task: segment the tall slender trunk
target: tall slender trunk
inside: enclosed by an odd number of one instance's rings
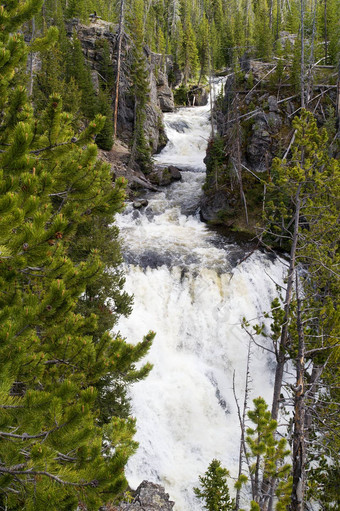
[[[121,0],[120,6],[120,10],[119,25],[117,37],[117,56],[116,79],[115,93],[114,114],[114,140],[117,136],[117,124],[118,114],[119,92],[120,73],[121,63],[121,53],[123,33],[124,20],[124,16],[125,0]]]
[[[233,377],[233,387],[234,395],[237,407],[241,430],[241,436],[239,454],[239,458],[238,477],[240,477],[242,473],[243,453],[245,457],[249,467],[249,463],[245,439],[245,427],[246,413],[248,405],[248,398],[250,379],[250,370],[251,348],[251,340],[249,340],[248,349],[247,361],[245,386],[243,407],[242,416],[241,415],[236,395],[235,385]],[[240,507],[241,489],[242,488],[238,488],[236,493],[235,504],[235,511],[238,511]],[[250,475],[252,487],[252,491],[254,492],[254,480],[250,471]],[[235,378],[235,372],[234,375]]]
[[[327,22],[327,0],[324,0],[324,33],[325,51],[325,64],[327,64],[328,52],[328,41]]]
[[[339,134],[340,132],[340,61],[339,59],[338,68],[337,89],[336,109],[337,124],[338,132]]]
[[[304,0],[300,0],[301,14],[300,12],[301,24],[301,52],[300,75],[301,97],[301,108],[305,108],[305,65],[304,60],[305,62],[305,58],[304,51],[305,53],[304,42],[304,11],[305,9]]]
[[[33,62],[34,56],[32,51],[30,52],[29,65],[29,76],[28,95],[32,97],[33,91]],[[33,16],[32,21],[31,41],[32,42],[33,42],[35,34],[35,16],[34,18]]]
[[[313,19],[312,34],[310,48],[310,53],[308,69],[307,77],[306,100],[306,108],[308,108],[309,103],[312,91],[313,83],[313,76],[314,54],[314,45],[316,33],[316,24],[317,4],[317,0],[314,0],[313,15]]]
[[[269,11],[269,26],[270,30],[272,30],[273,22],[273,0],[270,0]]]
[[[293,448],[293,482],[290,506],[289,511],[303,511],[304,507],[305,483],[305,468],[306,462],[305,439],[305,405],[304,382],[305,354],[305,344],[304,333],[301,315],[301,300],[299,294],[299,288],[298,279],[296,275],[297,311],[298,354],[296,364],[296,372],[297,378],[296,382],[295,397]]]
[[[286,293],[285,298],[284,313],[284,318],[278,350],[277,357],[277,365],[276,369],[274,387],[272,409],[272,417],[274,420],[278,420],[278,416],[280,397],[282,385],[285,362],[286,362],[286,353],[289,337],[289,318],[290,314],[294,279],[296,263],[296,255],[299,229],[300,211],[300,199],[301,185],[299,183],[295,198],[295,202],[294,229],[290,254],[290,263],[288,272]]]

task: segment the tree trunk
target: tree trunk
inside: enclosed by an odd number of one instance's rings
[[[275,376],[272,410],[272,418],[277,421],[278,419],[279,404],[283,378],[284,368],[286,360],[286,351],[288,343],[288,333],[290,309],[292,297],[296,260],[297,243],[298,239],[300,214],[300,198],[301,184],[299,184],[296,194],[295,201],[296,206],[294,220],[294,230],[290,255],[290,261],[287,284],[284,309],[285,313],[281,334],[277,357],[277,364]]]
[[[235,382],[235,373],[234,371],[233,384],[233,390],[238,412],[238,414],[241,430],[241,436],[239,454],[239,458],[238,477],[239,479],[242,473],[243,455],[245,456],[249,469],[250,476],[252,488],[252,492],[256,491],[255,490],[254,485],[254,479],[252,475],[250,470],[249,461],[247,453],[247,449],[245,439],[245,429],[246,413],[248,405],[248,398],[250,378],[250,370],[251,348],[251,340],[249,340],[247,360],[246,375],[246,379],[245,386],[243,407],[242,416],[240,410],[237,399],[236,395]],[[238,488],[236,493],[235,504],[235,511],[239,510],[240,506],[241,488]]]
[[[340,61],[339,59],[338,70],[337,89],[336,112],[338,133],[340,133]]]
[[[123,34],[124,16],[125,0],[121,0],[120,7],[120,12],[119,25],[117,37],[117,57],[116,80],[115,92],[114,115],[114,140],[117,136],[117,124],[118,114],[119,92],[120,73],[121,63],[121,50]]]
[[[298,355],[296,365],[296,371],[297,377],[295,393],[294,433],[293,440],[293,482],[290,506],[289,511],[303,511],[304,507],[305,483],[305,467],[306,463],[305,440],[305,405],[304,382],[305,352],[305,344],[303,326],[301,316],[301,301],[299,296],[298,281],[296,276],[297,310],[297,322],[298,344]]]
[[[328,52],[328,44],[327,21],[327,0],[324,0],[324,33],[325,51],[325,64],[327,64]]]
[[[32,96],[33,92],[33,53],[31,50],[30,55],[29,63],[30,68],[29,77],[28,96]],[[35,33],[35,16],[34,18],[33,16],[32,21],[31,41],[32,42],[33,42]]]
[[[273,22],[273,0],[270,0],[269,13],[269,26],[270,30],[272,30]]]
[[[300,75],[301,97],[301,108],[305,107],[305,84],[304,82],[305,78],[304,76],[305,72],[304,59],[305,61],[304,50],[304,0],[300,0],[301,12],[301,62]]]

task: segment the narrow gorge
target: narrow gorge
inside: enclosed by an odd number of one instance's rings
[[[239,263],[251,249],[228,240],[200,221],[199,208],[205,174],[204,158],[211,127],[209,103],[204,107],[179,108],[176,112],[165,114],[165,125],[169,143],[156,158],[157,165],[176,165],[182,169],[182,180],[156,192],[149,192],[142,197],[148,200],[148,207],[136,210],[130,203],[117,220],[122,239],[127,279],[126,288],[134,297],[133,313],[126,319],[121,319],[118,325],[119,331],[133,343],[150,329],[157,332],[149,358],[155,366],[147,379],[134,385],[131,392],[134,415],[138,417],[137,438],[140,445],[137,454],[129,461],[127,474],[130,485],[136,488],[143,479],[164,485],[177,511],[202,509],[201,504],[194,496],[193,488],[198,482],[198,475],[204,472],[212,458],[218,458],[236,477],[239,453],[240,431],[232,387],[234,374],[238,399],[243,400],[249,337],[241,328],[242,317],[255,321],[270,309],[271,300],[276,296],[276,285],[282,284],[284,268],[282,261],[257,251],[243,262]],[[252,397],[262,395],[269,403],[271,399],[274,360],[263,350],[253,345],[251,349]],[[214,88],[214,97],[223,86],[224,81],[217,78]]]

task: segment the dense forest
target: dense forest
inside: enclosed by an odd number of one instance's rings
[[[212,131],[206,154],[205,204],[220,206],[205,221],[257,237],[256,248],[288,254],[286,281],[266,314],[270,332],[260,320],[255,325],[244,318],[243,327],[253,343],[269,342],[276,362],[272,404],[259,397],[252,405],[247,402],[248,374],[243,409],[240,404],[240,460],[238,477],[227,485],[228,470],[213,459],[195,492],[209,511],[237,509],[293,511],[339,509],[340,445],[339,402],[339,317],[340,67],[340,0],[30,0],[1,1],[0,27],[0,510],[99,510],[102,505],[108,510],[128,497],[125,464],[138,447],[134,439],[137,419],[131,417],[129,385],[147,377],[152,368],[146,357],[156,333],[150,332],[137,342],[114,333],[119,317],[130,315],[134,298],[124,291],[123,261],[115,217],[135,192],[124,177],[118,177],[105,156],[119,143],[125,144],[128,155],[125,165],[151,181],[154,170],[153,154],[166,144],[161,110],[157,106],[155,124],[161,138],[156,145],[147,127],[151,107],[150,74],[165,76],[177,106],[193,105],[195,94],[207,95],[216,76],[225,76],[225,89],[211,106]],[[103,23],[101,37],[95,35],[91,56],[85,49],[79,28],[96,26]],[[284,382],[284,367],[289,364],[295,381]],[[285,432],[280,425],[280,416],[289,416]]]

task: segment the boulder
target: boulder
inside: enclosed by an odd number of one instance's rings
[[[151,183],[158,186],[166,186],[170,184],[175,181],[181,180],[181,173],[178,167],[170,166],[165,168],[161,167],[156,168],[153,172],[148,175],[148,177]]]
[[[181,180],[182,176],[179,168],[178,168],[174,166],[170,165],[168,168],[168,170],[170,173],[172,180],[176,181]]]
[[[175,502],[169,500],[169,496],[161,485],[146,481],[143,481],[137,489],[134,495],[132,502],[128,503],[123,502],[117,507],[117,511],[172,511]]]
[[[144,207],[148,206],[148,201],[145,199],[140,199],[142,200],[137,200],[133,202],[133,208],[136,209],[140,209]]]

